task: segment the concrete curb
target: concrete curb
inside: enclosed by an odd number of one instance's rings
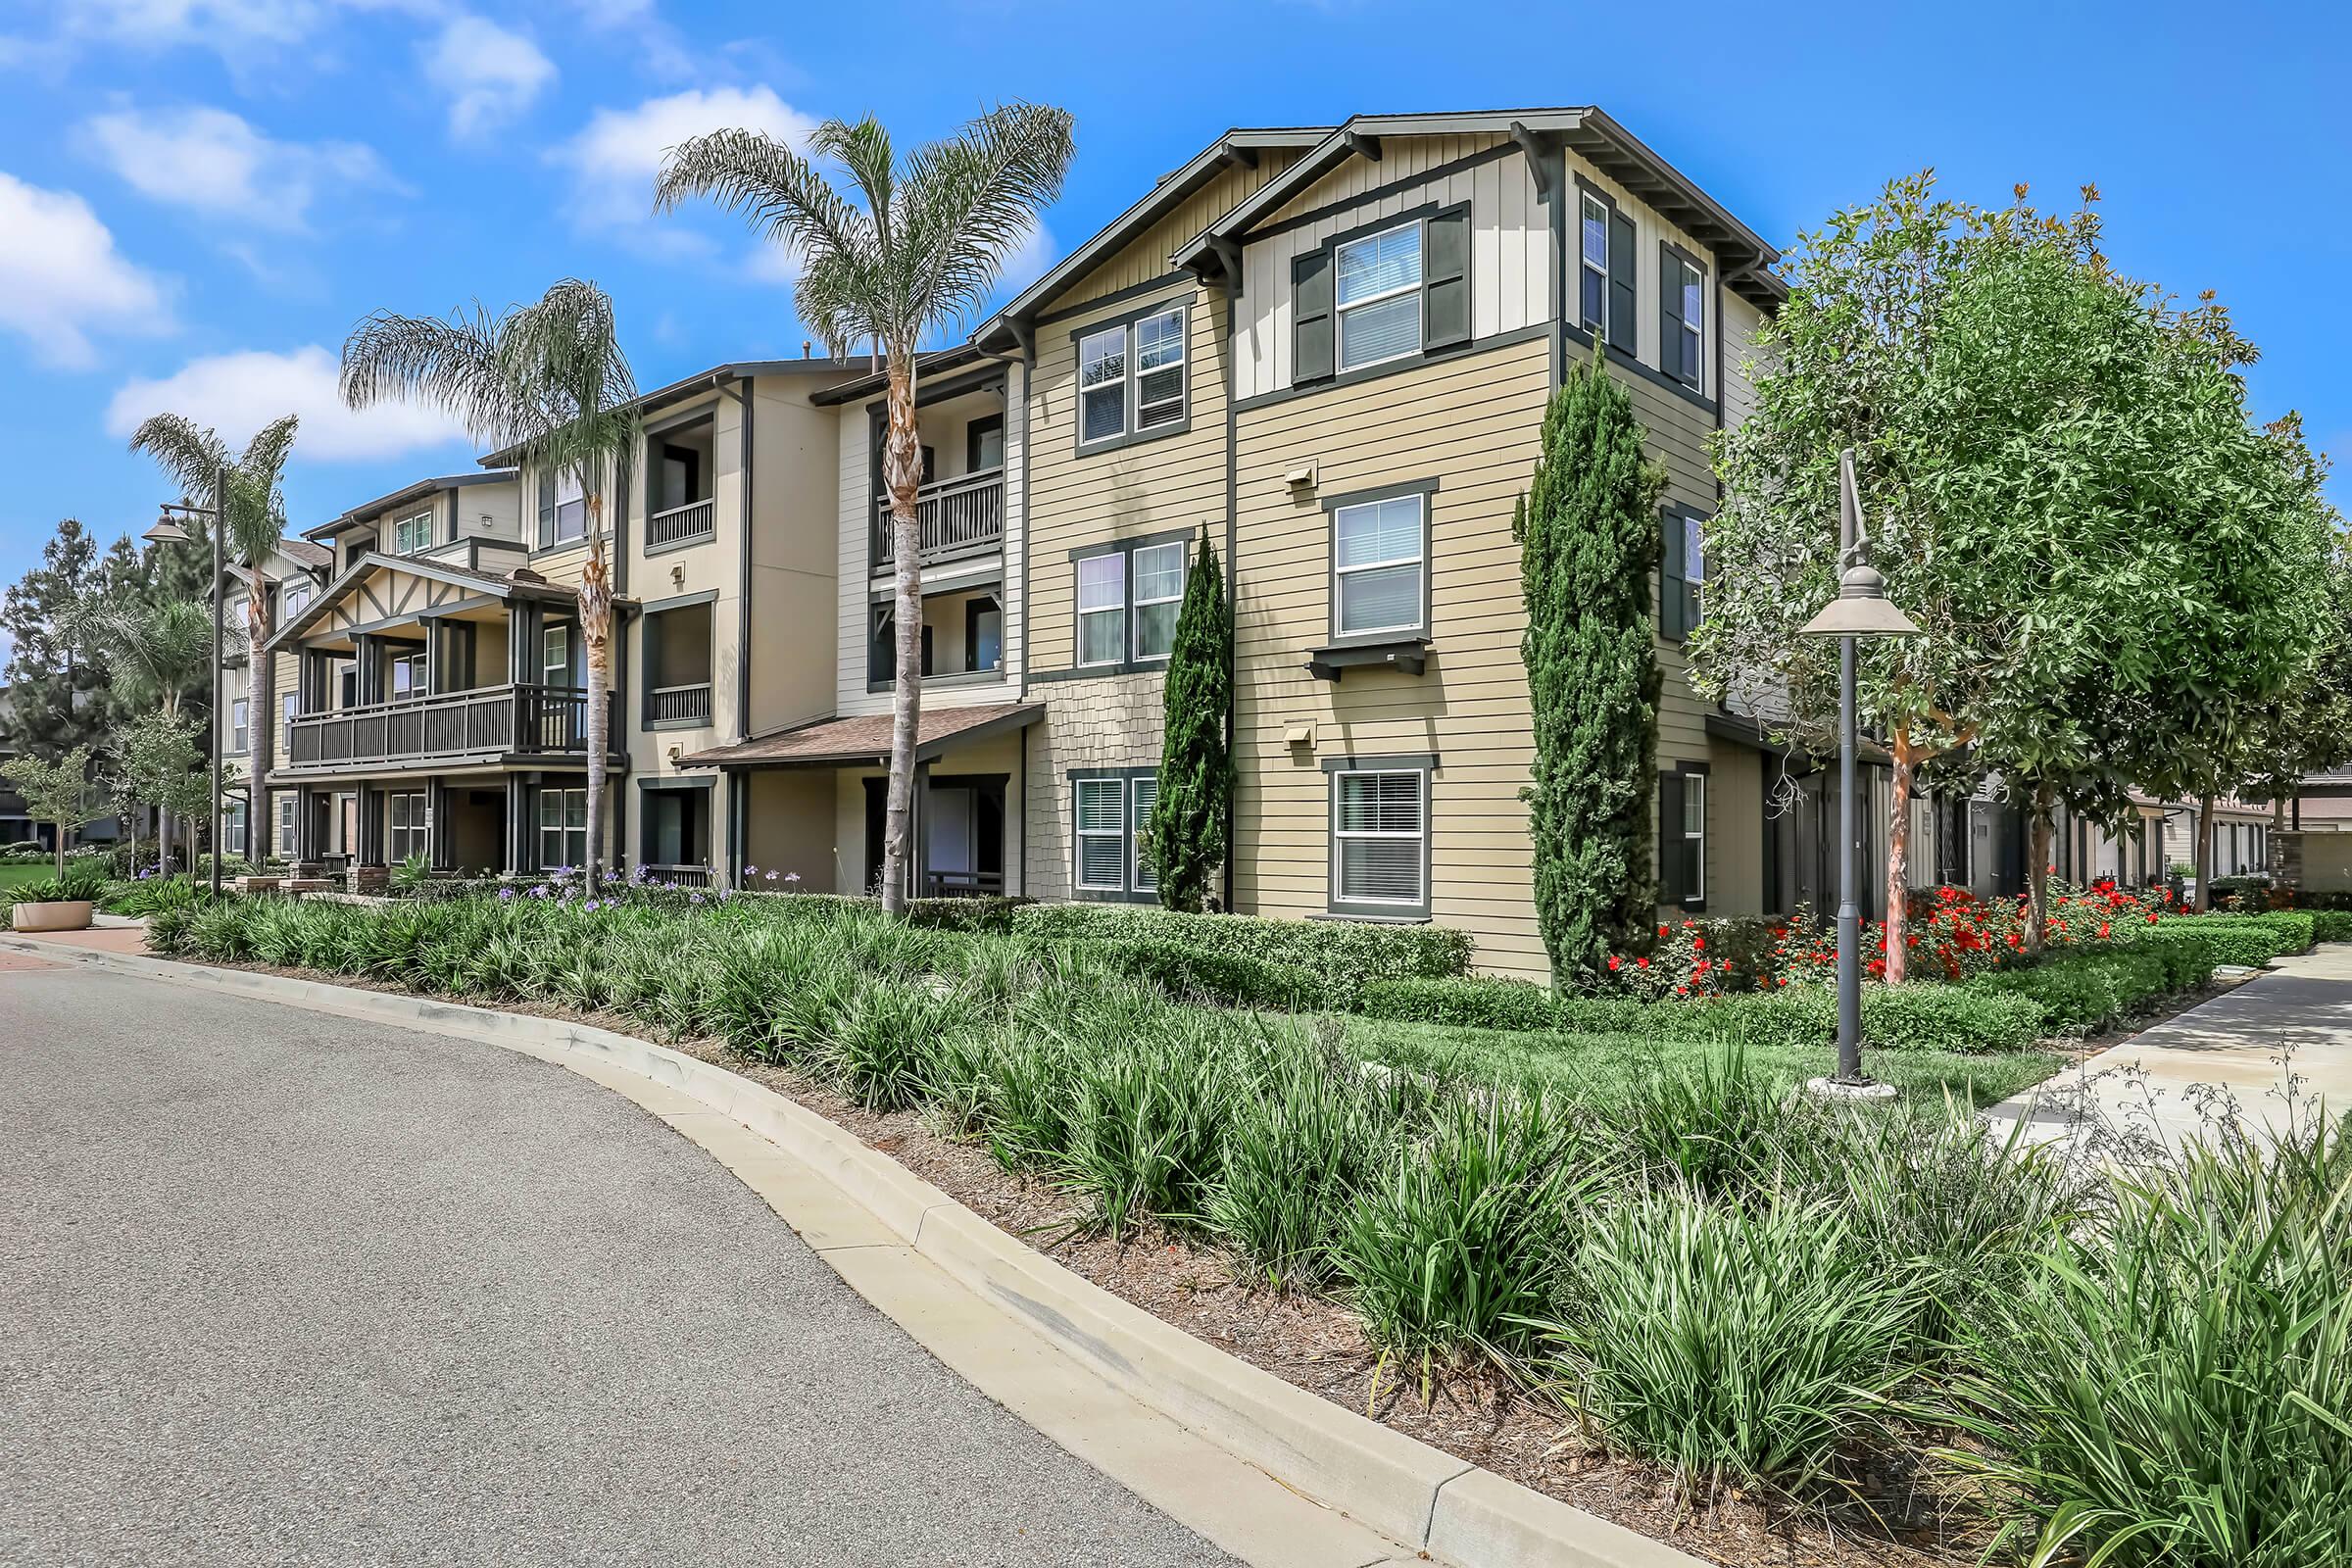
[[[599,1067],[648,1078],[765,1138],[820,1174],[916,1253],[1112,1386],[1298,1494],[1457,1568],[1705,1568],[1700,1559],[1442,1452],[1212,1348],[1047,1258],[817,1113],[755,1082],[666,1047],[597,1027],[412,996],[0,936],[0,947],[91,966],[467,1038],[573,1066],[600,1080]]]

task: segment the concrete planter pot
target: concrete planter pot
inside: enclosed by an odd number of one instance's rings
[[[13,928],[20,932],[43,932],[80,930],[91,926],[93,902],[85,900],[14,904],[12,917]]]

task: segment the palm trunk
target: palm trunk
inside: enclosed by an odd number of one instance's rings
[[[1883,928],[1886,944],[1884,978],[1889,985],[1907,980],[1908,921],[1908,867],[1910,837],[1909,811],[1921,752],[1904,731],[1895,732],[1890,748],[1892,758],[1888,845],[1886,877],[1886,917]]]
[[[890,354],[883,478],[890,497],[894,563],[895,674],[891,760],[887,786],[881,895],[885,911],[904,914],[912,840],[913,792],[920,707],[921,616],[919,536],[916,503],[920,474],[911,354],[894,347]]]
[[[604,845],[612,647],[612,598],[602,535],[600,496],[586,496],[589,553],[577,594],[584,655],[586,695],[585,742],[587,751],[585,864],[583,870],[585,892],[595,895]]]
[[[2204,913],[2210,909],[2213,859],[2215,847],[2214,821],[2215,796],[2209,791],[2200,797],[2194,851],[2195,887],[2192,907],[2195,912]]]
[[[256,815],[267,814],[268,781],[272,760],[275,726],[274,657],[264,650],[270,633],[269,601],[258,562],[251,564],[254,574],[249,601],[249,663],[252,704],[249,714],[251,776],[248,799],[248,853]],[[213,846],[217,856],[221,846]]]
[[[2028,886],[2029,896],[2025,936],[2025,951],[2035,954],[2042,952],[2046,940],[2048,913],[2048,875],[2053,832],[2051,792],[2047,783],[2036,787],[2033,798],[2028,861]]]

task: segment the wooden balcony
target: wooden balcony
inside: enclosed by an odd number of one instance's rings
[[[644,721],[648,724],[691,724],[708,723],[710,716],[710,683],[705,682],[647,688],[644,701]]]
[[[1002,547],[1004,523],[1004,470],[993,469],[926,484],[917,493],[916,509],[920,539],[920,562],[925,564],[994,552]],[[871,536],[869,562],[875,574],[889,568],[895,561],[889,505],[886,499],[877,504]]]
[[[513,759],[585,758],[587,700],[584,689],[531,684],[481,688],[295,716],[289,727],[284,769],[314,771]],[[611,748],[617,749],[621,734],[616,722],[611,725]]]
[[[712,497],[652,513],[647,519],[645,549],[656,550],[682,545],[712,537],[714,532],[715,502]]]

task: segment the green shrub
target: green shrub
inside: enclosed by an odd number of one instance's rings
[[[2280,909],[2262,912],[2245,917],[2278,933],[2284,943],[2280,953],[2289,954],[2307,952],[2318,936],[2319,917],[2312,912]]]
[[[1920,1287],[1915,1272],[1877,1267],[1855,1244],[1847,1220],[1831,1204],[1773,1203],[1757,1211],[1671,1191],[1624,1203],[1591,1225],[1560,1294],[1562,1317],[1543,1327],[1572,1405],[1607,1447],[1669,1466],[1681,1483],[1704,1495],[1724,1486],[1798,1489],[1823,1477],[1839,1450],[1886,1432],[1886,1399],[1908,1380]]]
[[[1980,1442],[1946,1457],[2001,1483],[2042,1530],[2034,1561],[2104,1559],[2125,1568],[2291,1568],[2352,1560],[2352,1121],[2285,1138],[2276,1153],[2249,1141],[2189,1145],[2177,1160],[2110,1179],[2111,1218],[2095,1229],[2053,1227],[2038,1264],[2017,1290],[1984,1297],[1969,1318],[1947,1419]]]
[[[2352,909],[2311,909],[2303,911],[2312,919],[2315,942],[2342,943],[2352,941]]]
[[[2209,915],[2166,919],[2145,927],[2131,939],[2133,946],[2155,943],[2185,943],[2201,946],[2210,965],[2228,964],[2254,967],[2264,966],[2287,948],[2285,935],[2254,918],[2229,915]]]
[[[1119,1048],[1075,1055],[1066,1063],[1075,1093],[1062,1165],[1062,1186],[1089,1200],[1095,1223],[1109,1236],[1125,1236],[1136,1218],[1147,1215],[1177,1224],[1203,1218],[1235,1089],[1233,1066],[1220,1038],[1219,1020],[1192,1011],[1170,1015],[1159,1028]]]
[[[1459,1356],[1476,1352],[1509,1364],[1525,1353],[1536,1321],[1547,1313],[1573,1229],[1572,1209],[1598,1180],[1591,1163],[1577,1158],[1582,1143],[1574,1123],[1537,1093],[1457,1094],[1441,1110],[1433,1134],[1394,1155],[1389,1172],[1360,1197],[1337,1238],[1337,1262],[1369,1338],[1386,1351]]]
[[[1171,941],[1198,952],[1236,956],[1291,965],[1312,972],[1324,986],[1348,997],[1362,981],[1408,977],[1433,978],[1466,973],[1472,945],[1467,933],[1440,925],[1396,925],[1186,913],[1145,906],[1108,904],[1027,905],[1010,912],[1011,929],[1025,935],[1057,942],[1095,938]]]
[[[976,1026],[978,1020],[968,999],[953,993],[938,994],[926,987],[883,979],[864,983],[833,1027],[821,1057],[830,1075],[850,1098],[869,1110],[887,1111],[906,1108],[918,1102],[933,1082],[932,1063]]]
[[[2211,946],[2197,942],[2159,941],[2062,953],[2034,965],[1983,975],[1968,982],[1969,987],[2026,998],[2042,1009],[2045,1034],[2085,1035],[2132,1016],[2165,998],[2202,986],[2212,977]]]
[[[1622,1097],[1606,1104],[1599,1114],[1603,1127],[1621,1147],[1629,1164],[1657,1186],[1686,1188],[1706,1197],[1747,1197],[1770,1187],[1769,1171],[1791,1118],[1802,1113],[1770,1080],[1750,1069],[1744,1050],[1737,1044],[1640,1073]]]
[[[1207,1219],[1212,1230],[1250,1262],[1277,1288],[1321,1289],[1330,1283],[1337,1229],[1377,1167],[1388,1122],[1375,1111],[1375,1096],[1367,1092],[1362,1064],[1338,1054],[1292,1046],[1271,1052],[1237,1103],[1224,1135],[1221,1176],[1209,1200]]]
[[[1098,958],[1111,971],[1156,987],[1175,1002],[1203,1001],[1216,1004],[1292,1010],[1315,1004],[1325,990],[1315,974],[1298,966],[1237,954],[1199,950],[1170,939],[1110,938],[1082,940],[1070,945],[1082,955]]]

